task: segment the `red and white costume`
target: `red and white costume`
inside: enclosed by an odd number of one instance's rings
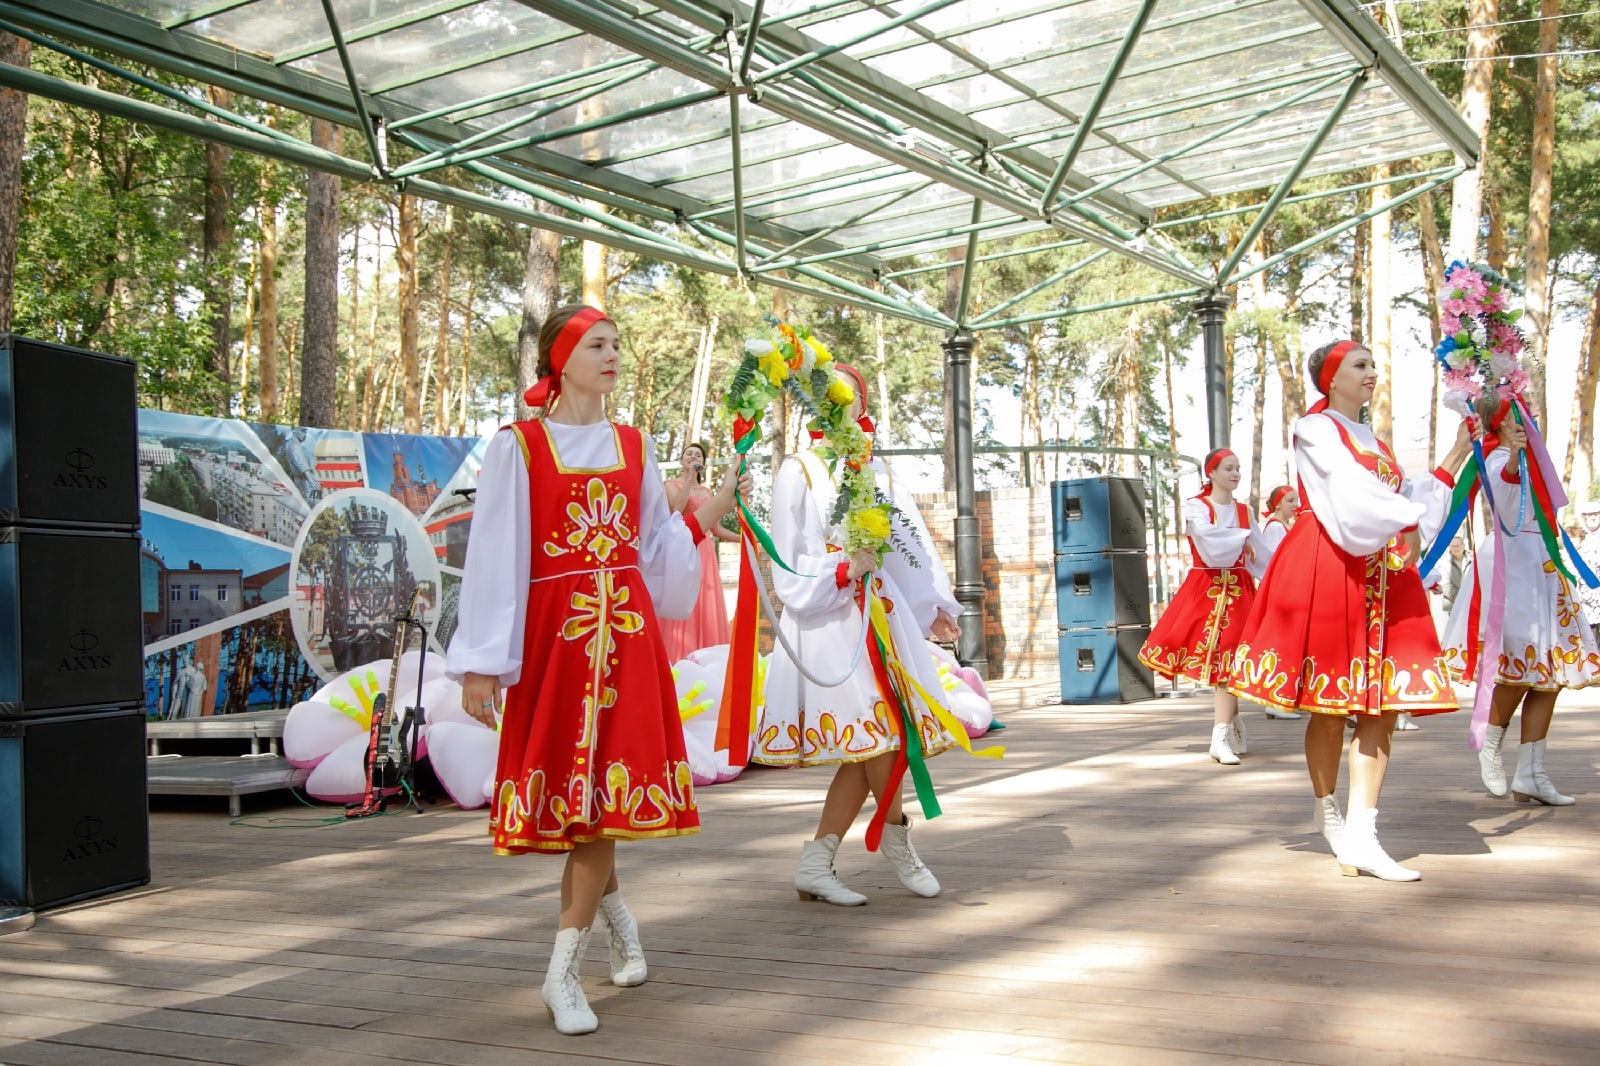
[[[1191,565],[1185,579],[1140,650],[1139,659],[1150,669],[1167,677],[1187,676],[1202,685],[1221,684],[1231,669],[1233,654],[1256,593],[1256,582],[1247,569],[1245,547],[1248,542],[1261,552],[1260,535],[1253,525],[1245,503],[1217,506],[1205,492],[1184,503],[1185,533],[1191,549]]]
[[[699,526],[670,512],[650,440],[634,428],[611,424],[567,425],[542,420],[516,423],[499,431],[485,453],[460,599],[460,621],[447,654],[447,674],[457,679],[467,672],[496,676],[506,687],[490,829],[496,853],[561,852],[600,838],[632,839],[697,833],[699,824],[674,686],[658,626],[658,614],[682,618],[692,610],[700,581]]]
[[[1272,559],[1288,534],[1290,527],[1275,514],[1269,514],[1260,525],[1260,536],[1256,558],[1248,567],[1258,583],[1263,579]]]
[[[687,618],[664,620],[661,628],[670,663],[675,663],[698,650],[729,643],[730,629],[719,571],[714,536],[708,535],[699,543],[700,569],[700,591],[693,611]],[[667,481],[668,487],[682,489],[687,483],[689,495],[683,510],[685,514],[694,514],[701,505],[713,498],[713,492],[701,485],[676,479]]]
[[[1386,444],[1376,439],[1370,428],[1329,410],[1299,418],[1292,431],[1302,510],[1284,540],[1263,583],[1236,652],[1228,690],[1266,706],[1328,714],[1438,713],[1457,709],[1424,590],[1414,564],[1397,569],[1396,537],[1418,527],[1426,543],[1448,516],[1452,480],[1442,471],[1417,479],[1407,479]]]
[[[1502,638],[1494,682],[1548,691],[1600,684],[1600,656],[1592,628],[1586,623],[1578,592],[1551,562],[1530,500],[1518,536],[1497,535],[1485,538],[1474,555],[1444,630],[1445,659],[1457,680],[1477,680],[1464,677],[1470,632],[1481,642],[1484,627],[1471,625],[1474,613],[1481,619],[1488,609],[1493,570],[1501,553],[1507,560]],[[1521,478],[1507,448],[1497,447],[1486,456],[1488,482],[1500,518],[1509,526],[1519,513]]]

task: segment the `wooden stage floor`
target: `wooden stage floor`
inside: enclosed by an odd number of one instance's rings
[[[1572,809],[1523,808],[1482,793],[1461,712],[1399,735],[1379,826],[1389,851],[1424,872],[1417,885],[1343,878],[1313,830],[1298,724],[1246,711],[1252,751],[1240,768],[1220,768],[1206,757],[1209,697],[1165,699],[1122,707],[1059,707],[1053,679],[996,686],[1008,755],[1001,763],[949,754],[932,763],[946,813],[914,836],[945,889],[937,900],[911,898],[854,832],[840,854],[839,874],[871,902],[853,909],[799,902],[789,884],[802,840],[810,835],[829,772],[760,770],[700,792],[705,832],[691,839],[622,846],[622,875],[652,966],[648,985],[614,990],[606,979],[603,942],[592,943],[584,983],[602,1026],[593,1037],[563,1038],[552,1030],[537,994],[553,934],[560,863],[545,858],[495,859],[488,850],[484,814],[447,808],[316,828],[235,826],[211,804],[165,800],[152,817],[154,882],[146,889],[41,914],[34,930],[0,938],[0,1063],[109,1065],[178,1062],[313,1066],[322,1064],[733,1063],[1173,1063],[1235,1061],[1327,1063],[1598,1063],[1600,1047],[1600,692],[1564,696],[1548,761],[1555,783],[1580,799]],[[249,798],[246,821],[313,816],[282,795]]]

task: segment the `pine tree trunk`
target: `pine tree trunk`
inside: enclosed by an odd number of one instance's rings
[[[1371,402],[1370,421],[1377,438],[1388,441],[1393,439],[1392,401],[1393,375],[1391,313],[1391,218],[1388,211],[1371,218],[1371,236],[1368,252],[1368,296],[1370,304],[1370,336],[1367,347],[1373,353],[1377,382]],[[1373,206],[1388,200],[1389,188],[1386,184],[1371,189]],[[1390,177],[1389,165],[1381,165],[1373,169],[1373,181]]]
[[[607,248],[598,242],[584,241],[582,245],[582,302],[601,310],[605,309],[608,283],[607,270]],[[591,209],[601,210],[600,205],[590,204]]]
[[[349,273],[349,290],[345,297],[348,308],[348,318],[345,332],[350,339],[352,358],[355,357],[357,339],[360,335],[360,300],[361,226],[355,226],[352,232],[351,269]],[[359,386],[362,378],[355,364],[346,369],[341,424],[353,429],[359,426],[360,397]]]
[[[204,304],[212,328],[208,367],[215,381],[214,402],[218,416],[229,417],[232,390],[230,376],[232,294],[234,277],[233,230],[234,190],[228,171],[232,149],[215,142],[207,142],[204,148],[202,249]],[[229,91],[208,85],[205,90],[208,102],[217,107],[227,107],[231,101]]]
[[[1438,302],[1442,291],[1445,266],[1440,242],[1432,192],[1422,194],[1418,199],[1420,242],[1424,268],[1424,280],[1430,327],[1431,348],[1436,348],[1442,339],[1442,332]],[[1430,469],[1436,466],[1440,375],[1437,362],[1430,359],[1431,375],[1431,393],[1428,418],[1428,465]]]
[[[529,230],[529,243],[525,259],[522,317],[518,340],[519,355],[515,402],[516,418],[525,420],[532,415],[522,396],[538,379],[538,334],[544,322],[559,306],[559,268],[561,236],[551,231],[534,228]]]
[[[444,220],[444,244],[441,256],[439,289],[438,324],[433,362],[437,376],[438,389],[435,407],[435,433],[442,436],[449,434],[452,403],[452,380],[449,347],[451,312],[451,282],[454,228],[453,205],[446,205]]]
[[[1483,177],[1488,157],[1494,58],[1498,45],[1498,0],[1467,0],[1467,61],[1464,65],[1461,112],[1468,126],[1479,137],[1479,165],[1454,179],[1449,246],[1449,259],[1471,260],[1476,259],[1482,215]]]
[[[1021,386],[1021,443],[1025,446],[1042,442],[1042,416],[1039,383],[1042,354],[1040,349],[1044,339],[1044,331],[1038,323],[1026,327]],[[1043,476],[1042,457],[1035,453],[1025,459],[1025,469],[1018,471],[1022,474],[1024,484],[1037,485]],[[1118,422],[1122,418],[1120,401],[1118,407]]]
[[[22,188],[21,165],[25,150],[27,126],[27,94],[7,88],[0,88],[0,333],[11,331],[14,307],[15,269],[21,210]],[[0,31],[0,62],[23,68],[29,65],[31,43],[27,40]]]
[[[1572,498],[1596,498],[1593,487],[1597,472],[1594,449],[1597,382],[1600,378],[1600,279],[1596,279],[1588,310],[1584,343],[1581,349],[1563,480],[1569,487]]]
[[[403,192],[399,201],[396,257],[398,271],[399,353],[402,370],[402,428],[405,433],[418,435],[421,431],[421,404],[422,384],[419,361],[418,326],[420,304],[417,255],[420,224],[420,200]]]
[[[255,318],[257,307],[256,297],[259,272],[259,248],[251,255],[245,290],[246,303],[243,318],[243,332],[237,378],[240,401],[240,417],[248,419],[252,413],[248,400],[251,376],[250,371],[250,354],[255,343]]]
[[[471,391],[470,375],[473,338],[475,292],[477,277],[475,270],[470,277],[463,314],[463,330],[461,372],[461,386],[459,392],[459,408],[455,427],[456,435],[466,436],[468,429],[468,404]]]
[[[314,170],[308,176],[306,198],[306,222],[304,336],[301,353],[299,425],[327,427],[335,426],[338,361],[338,326],[339,210],[340,178]],[[342,151],[342,129],[326,119],[312,119],[312,143],[316,147],[336,153]]]
[[[1531,170],[1526,233],[1525,320],[1530,358],[1522,363],[1530,381],[1525,394],[1537,422],[1545,425],[1546,403],[1545,363],[1549,336],[1551,299],[1549,271],[1556,99],[1558,86],[1560,0],[1541,0],[1538,68],[1532,137]]]
[[[1350,306],[1351,322],[1350,339],[1365,344],[1366,274],[1367,250],[1371,221],[1358,224],[1354,229],[1351,263]]]
[[[260,220],[259,255],[261,264],[259,279],[259,294],[260,343],[258,364],[260,415],[263,422],[275,422],[279,416],[277,294],[276,290],[278,247],[276,204],[264,196],[259,208]]]
[[[1504,223],[1503,214],[1497,191],[1490,189],[1487,193],[1489,226],[1486,250],[1486,261],[1490,268],[1504,275],[1508,252],[1508,236]]]

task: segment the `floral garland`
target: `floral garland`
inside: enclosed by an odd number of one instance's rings
[[[1458,260],[1451,263],[1445,275],[1445,286],[1439,300],[1440,322],[1444,337],[1433,353],[1444,370],[1445,406],[1475,420],[1473,402],[1493,390],[1516,396],[1522,395],[1530,380],[1517,360],[1526,345],[1517,325],[1523,311],[1507,309],[1507,298],[1513,286],[1491,269]]]
[[[871,465],[872,443],[864,417],[860,422],[849,417],[856,390],[834,367],[834,356],[806,325],[791,326],[768,315],[766,331],[746,340],[741,361],[724,396],[723,405],[734,417],[733,434],[736,450],[743,455],[761,438],[760,419],[772,401],[785,391],[808,412],[807,428],[826,443],[817,450],[829,463],[839,492],[830,519],[835,528],[832,532],[847,552],[870,550],[880,559],[898,539],[890,516],[898,509],[879,489]],[[916,557],[905,553],[914,566]]]

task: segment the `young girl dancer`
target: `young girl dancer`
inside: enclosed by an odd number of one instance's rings
[[[1423,715],[1457,709],[1417,569],[1422,526],[1431,537],[1448,513],[1453,475],[1469,453],[1465,426],[1441,469],[1431,476],[1407,480],[1388,447],[1357,419],[1378,381],[1371,353],[1352,340],[1318,348],[1308,362],[1309,377],[1324,396],[1293,428],[1294,456],[1305,506],[1282,544],[1245,625],[1229,685],[1231,691],[1267,706],[1311,712],[1305,739],[1306,760],[1316,801],[1317,822],[1347,876],[1365,872],[1387,880],[1418,880],[1421,875],[1388,857],[1376,837],[1377,804],[1387,766],[1396,712],[1407,710]],[[1342,821],[1334,797],[1347,717],[1357,720],[1350,750],[1348,821]]]
[[[735,474],[693,515],[671,515],[650,440],[637,430],[605,419],[604,399],[614,390],[619,362],[618,333],[611,320],[592,307],[571,306],[551,314],[538,338],[541,378],[526,398],[547,417],[506,426],[490,441],[482,468],[460,599],[460,622],[449,647],[446,673],[461,680],[464,711],[493,728],[497,709],[504,708],[490,827],[496,854],[566,854],[558,932],[541,995],[560,1033],[581,1034],[598,1028],[579,983],[579,968],[596,913],[609,935],[613,984],[638,985],[648,976],[635,921],[621,899],[615,865],[615,841],[696,833],[699,826],[673,683],[655,612],[683,616],[692,608],[699,581],[697,541],[733,506]]]
[[[1543,766],[1545,745],[1559,691],[1600,683],[1600,654],[1591,629],[1584,621],[1575,590],[1551,564],[1533,507],[1521,507],[1522,484],[1518,458],[1527,445],[1527,434],[1510,413],[1510,403],[1488,396],[1478,412],[1490,432],[1485,439],[1487,491],[1492,491],[1499,522],[1514,523],[1519,512],[1527,514],[1516,537],[1491,532],[1474,555],[1445,629],[1445,655],[1455,677],[1465,680],[1469,643],[1483,640],[1477,620],[1490,603],[1494,569],[1503,556],[1506,566],[1501,648],[1481,650],[1480,654],[1497,654],[1488,726],[1479,756],[1480,777],[1490,796],[1504,797],[1508,789],[1501,758],[1505,733],[1520,704],[1522,714],[1516,771],[1509,788],[1517,801],[1569,806],[1575,799],[1556,790]]]
[[[1232,451],[1219,448],[1208,455],[1201,467],[1207,486],[1184,504],[1185,532],[1193,557],[1187,576],[1142,647],[1138,658],[1152,670],[1169,678],[1187,676],[1203,686],[1215,686],[1213,726],[1208,754],[1221,765],[1237,765],[1247,750],[1247,740],[1237,714],[1237,698],[1223,687],[1238,640],[1255,595],[1255,581],[1247,568],[1265,550],[1245,504],[1232,499],[1241,478],[1240,462]]]
[[[831,515],[837,495],[827,463],[810,450],[788,458],[775,477],[772,500],[772,535],[779,554],[795,572],[773,566],[772,581],[784,604],[779,627],[798,664],[780,643],[772,652],[752,761],[775,766],[835,765],[835,770],[813,839],[804,842],[793,884],[802,898],[843,906],[865,905],[867,897],[844,886],[834,871],[835,853],[872,792],[885,817],[880,849],[907,890],[924,897],[937,896],[941,886],[909,842],[910,820],[903,814],[900,789],[892,774],[901,740],[890,720],[894,696],[879,689],[860,609],[864,583],[870,581],[885,607],[895,650],[908,673],[932,698],[943,699],[943,690],[923,639],[955,640],[960,609],[929,534],[909,494],[896,490],[889,466],[881,459],[871,460],[880,490],[892,498],[899,512],[894,519],[898,543],[879,562],[870,550],[847,555],[836,543]],[[955,742],[931,711],[908,692],[923,756],[945,751]],[[854,367],[835,364],[854,383],[853,415],[868,433],[866,381]],[[822,686],[847,671],[854,660],[856,667],[838,686]]]
[[[1265,551],[1259,551],[1249,570],[1258,583],[1263,580],[1270,563],[1294,522],[1301,498],[1291,485],[1279,485],[1269,494],[1261,527],[1261,538]],[[1268,718],[1299,720],[1301,713],[1267,705],[1263,711]]]

